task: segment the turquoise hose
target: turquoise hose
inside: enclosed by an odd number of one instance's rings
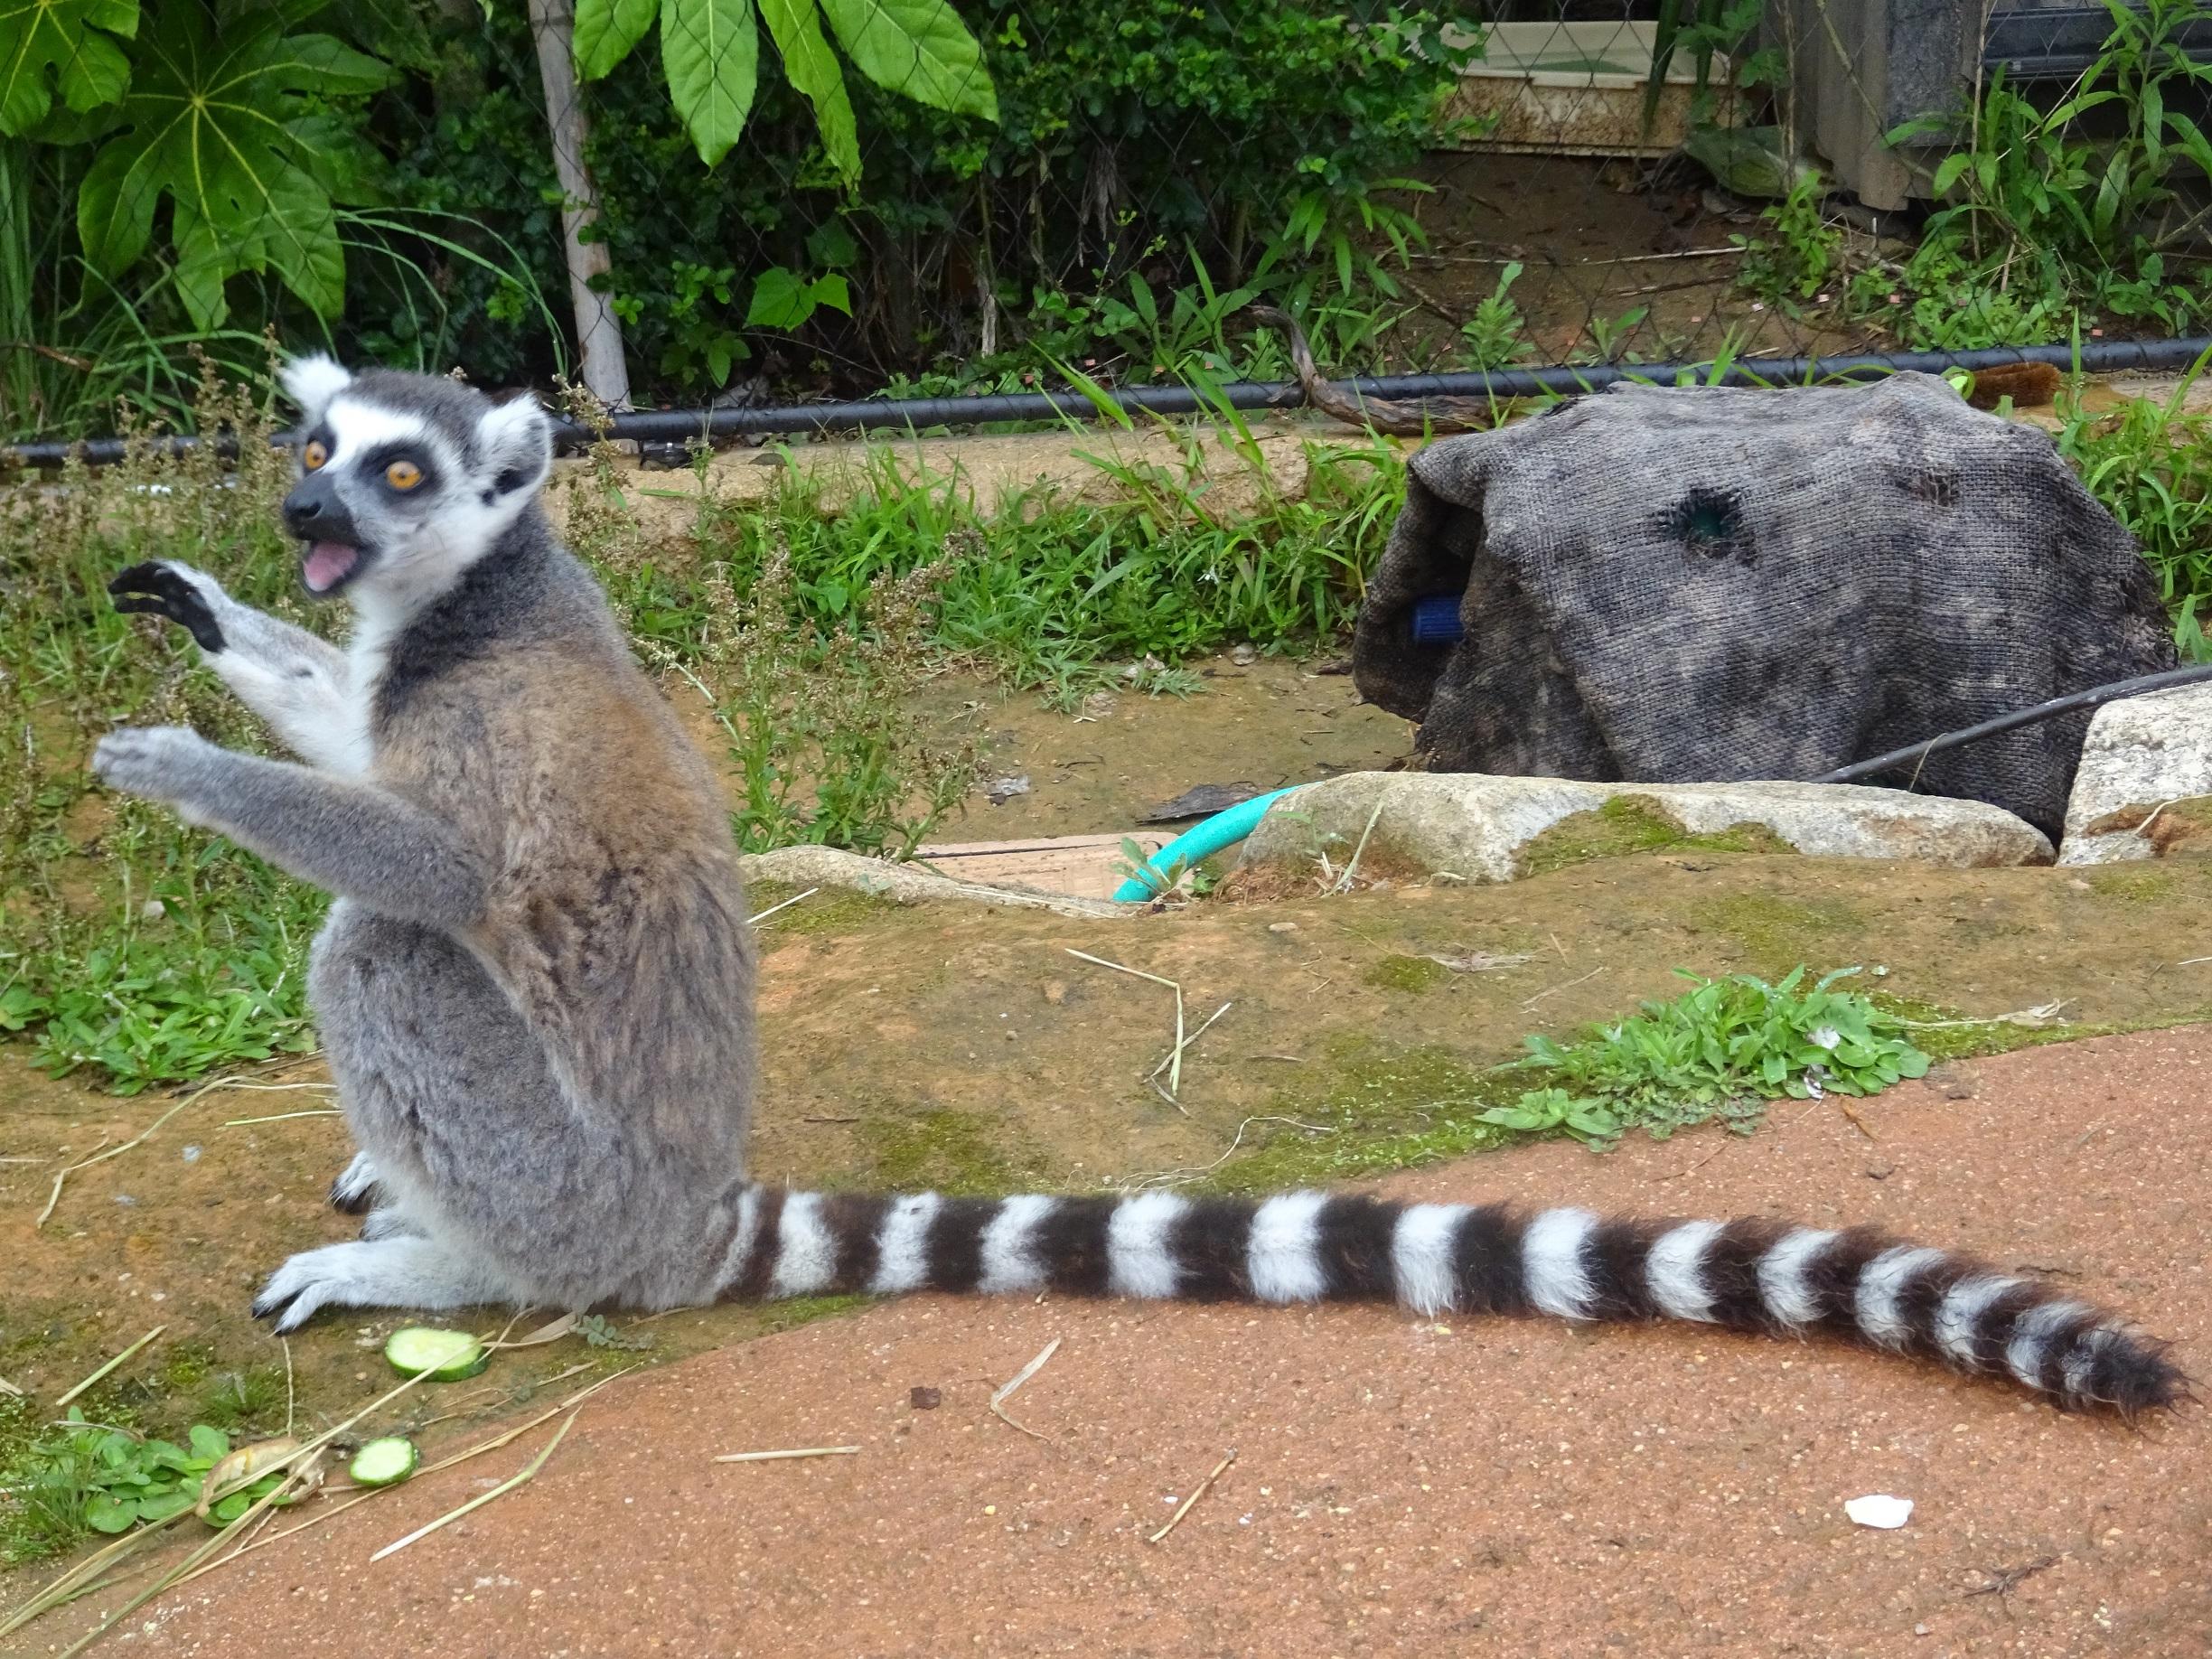
[[[1293,785],[1250,799],[1205,820],[1159,849],[1147,861],[1145,871],[1158,879],[1149,882],[1137,876],[1125,880],[1113,895],[1120,903],[1144,903],[1172,885],[1174,874],[1195,866],[1204,858],[1249,837],[1272,802],[1303,786]]]

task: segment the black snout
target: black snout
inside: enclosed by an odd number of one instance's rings
[[[351,514],[339,497],[333,480],[325,474],[309,474],[285,498],[280,510],[288,532],[302,540],[335,542],[346,545],[357,545],[359,539]]]

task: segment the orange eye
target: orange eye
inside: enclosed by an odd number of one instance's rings
[[[302,458],[305,468],[309,471],[318,470],[328,461],[328,449],[321,440],[313,440],[306,445],[302,454]]]
[[[408,491],[417,487],[422,480],[423,475],[419,468],[412,463],[404,460],[392,463],[386,470],[387,483],[396,490]]]

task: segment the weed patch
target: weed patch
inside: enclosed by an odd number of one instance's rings
[[[207,1474],[232,1449],[229,1435],[208,1424],[192,1424],[183,1445],[89,1420],[74,1406],[63,1422],[16,1445],[0,1477],[7,1508],[0,1530],[0,1555],[11,1565],[65,1551],[91,1533],[115,1534],[175,1517],[200,1502]],[[229,1525],[284,1480],[280,1471],[220,1498],[206,1513],[211,1525]]]
[[[1527,1055],[1515,1065],[1542,1073],[1545,1086],[1525,1092],[1515,1103],[1484,1114],[1484,1120],[1522,1132],[1564,1132],[1596,1147],[1607,1144],[1629,1128],[1641,1127],[1659,1139],[1690,1125],[1714,1120],[1748,1134],[1773,1100],[1817,1098],[1825,1092],[1862,1096],[1926,1072],[1929,1057],[1905,1037],[1903,1023],[1859,995],[1832,989],[1851,969],[1830,974],[1805,989],[1802,966],[1774,985],[1748,975],[1695,982],[1695,989],[1669,1002],[1645,1001],[1638,1014],[1564,1045],[1540,1035],[1526,1038]]]

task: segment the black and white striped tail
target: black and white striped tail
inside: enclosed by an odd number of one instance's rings
[[[1731,1222],[1612,1220],[1573,1207],[1520,1213],[1503,1205],[1406,1204],[1306,1192],[1256,1202],[1176,1196],[953,1198],[804,1193],[756,1186],[745,1191],[718,1286],[722,1298],[748,1300],[839,1292],[1062,1293],[1274,1303],[1390,1298],[1425,1316],[1542,1313],[1575,1320],[1682,1319],[1776,1335],[1832,1334],[1879,1350],[1920,1355],[1965,1372],[2007,1377],[2065,1407],[2135,1414],[2179,1403],[2189,1384],[2160,1345],[2132,1334],[2116,1316],[1971,1260],[1861,1228],[1831,1233],[1756,1217]]]

